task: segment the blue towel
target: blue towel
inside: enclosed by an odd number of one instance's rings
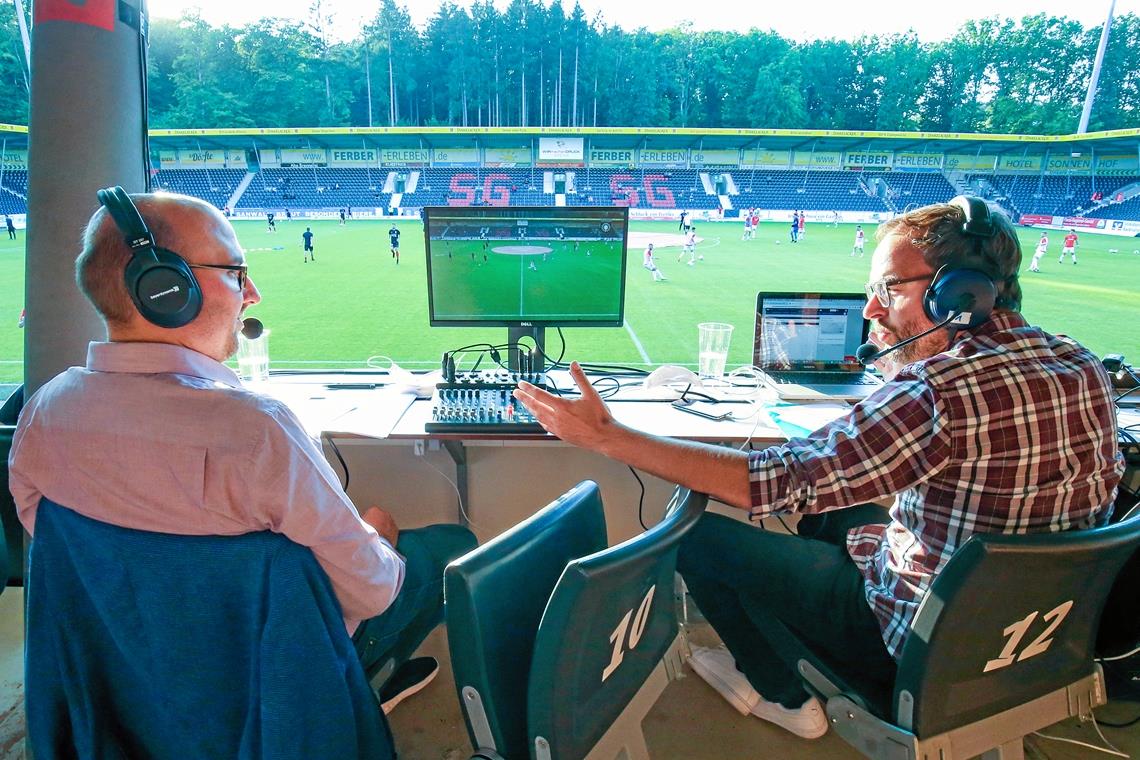
[[[37,760],[60,758],[236,758],[245,759],[394,758],[391,734],[362,671],[330,583],[311,551],[278,534],[263,532],[234,537],[169,535],[126,529],[94,521],[43,498],[38,511],[30,564],[26,666],[26,701],[30,744]]]

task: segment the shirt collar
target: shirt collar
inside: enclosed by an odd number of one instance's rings
[[[145,374],[177,374],[197,377],[237,388],[243,387],[240,380],[230,368],[199,352],[180,346],[164,343],[120,342],[89,342],[86,367],[91,371]]]

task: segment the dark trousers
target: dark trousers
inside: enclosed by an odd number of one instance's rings
[[[469,529],[458,525],[435,525],[400,532],[396,549],[406,559],[405,578],[400,591],[390,607],[381,614],[362,622],[352,637],[365,672],[370,679],[390,661],[393,665],[389,672],[409,658],[433,629],[443,621],[443,572],[448,563],[475,548],[477,541]]]
[[[846,529],[887,520],[885,510],[872,504],[801,519],[799,535],[777,534],[714,513],[705,514],[681,544],[677,566],[698,608],[717,632],[754,688],[766,699],[795,709],[810,697],[789,659],[765,638],[761,623],[767,613],[777,618],[811,648],[851,664],[855,675],[877,683],[893,684],[897,666],[886,650],[878,623],[865,596],[864,579],[845,550]]]

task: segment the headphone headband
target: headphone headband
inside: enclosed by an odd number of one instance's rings
[[[146,253],[146,249],[152,249],[154,245],[153,236],[130,197],[121,186],[97,190],[97,198],[112,216],[117,226],[125,235],[125,242],[132,251]]]
[[[957,207],[963,212],[965,220],[961,228],[962,233],[974,237],[982,237],[987,238],[993,236],[996,231],[988,204],[983,199],[973,196],[959,195],[950,200],[949,204]]]

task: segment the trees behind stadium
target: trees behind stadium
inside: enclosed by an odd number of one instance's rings
[[[316,2],[309,21],[263,20],[239,27],[210,25],[193,14],[178,20],[152,19],[149,86],[152,128],[363,126],[584,126],[732,128],[742,127],[1064,134],[1075,132],[1100,32],[1073,20],[1040,14],[1016,20],[995,17],[969,21],[944,41],[923,44],[913,35],[866,35],[855,40],[792,41],[770,31],[697,32],[686,26],[661,32],[626,30],[607,24],[603,14],[588,20],[577,6],[568,14],[558,0],[545,7],[541,0],[514,0],[501,12],[488,0],[477,1],[470,11],[444,1],[425,27],[418,30],[396,0],[383,0],[376,16],[352,41],[332,41],[326,33],[335,2]],[[1114,20],[1090,130],[1140,127],[1140,83],[1133,66],[1140,58],[1140,17],[1125,13]],[[27,124],[27,90],[20,66],[12,5],[2,4],[0,20],[8,37],[0,67],[10,95],[0,103],[0,122]]]

